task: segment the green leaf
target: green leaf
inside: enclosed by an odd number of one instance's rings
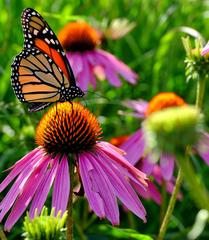
[[[130,229],[123,229],[115,227],[114,227],[107,225],[101,225],[94,229],[94,233],[96,232],[98,236],[98,234],[102,234],[104,236],[108,236],[112,238],[110,239],[118,239],[123,240],[127,239],[138,240],[153,240],[153,238],[152,238],[148,235],[141,234],[134,230]]]

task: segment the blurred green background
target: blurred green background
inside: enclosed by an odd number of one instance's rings
[[[148,100],[160,91],[174,91],[191,104],[195,103],[196,84],[193,80],[186,84],[184,69],[185,52],[181,42],[181,37],[187,35],[180,30],[183,25],[197,30],[205,39],[209,39],[209,0],[121,0],[107,1],[103,0],[93,1],[50,0],[46,1],[24,0],[0,0],[0,173],[7,168],[29,151],[35,147],[34,137],[35,127],[43,113],[27,113],[27,107],[17,101],[10,84],[10,68],[14,56],[21,51],[23,43],[23,36],[20,18],[22,10],[27,7],[32,7],[42,14],[56,34],[74,15],[85,19],[91,23],[93,18],[100,22],[106,19],[110,21],[116,18],[125,18],[136,23],[136,28],[123,38],[115,41],[111,40],[107,41],[105,48],[126,63],[139,74],[139,80],[137,86],[133,86],[124,81],[122,87],[117,89],[111,86],[105,81],[98,83],[97,93],[101,95],[89,94],[85,100],[85,104],[98,116],[104,131],[104,139],[108,140],[113,137],[134,132],[139,126],[138,120],[126,115],[118,115],[118,110],[124,109],[121,105],[121,100],[142,98]],[[187,239],[186,235],[191,228],[198,210],[196,208],[187,191],[183,189],[184,197],[182,201],[178,202],[170,223],[166,239]],[[74,212],[76,221],[80,226],[79,231],[90,239],[121,239],[109,235],[108,229],[104,230],[106,221],[101,221],[86,212],[88,208],[84,199],[76,203]],[[134,228],[139,232],[154,236],[158,232],[159,224],[160,207],[150,201],[143,201],[147,211],[147,225],[130,213],[121,212],[121,228]],[[200,160],[194,159],[195,166],[204,182],[209,188],[209,170]],[[8,239],[21,239],[22,227],[21,219],[8,235]],[[209,97],[207,93],[209,89],[208,83],[204,101],[204,111],[207,123],[209,120],[209,113],[208,109]],[[209,239],[209,229],[206,228],[199,239]],[[5,177],[7,173],[1,173],[0,181]],[[0,200],[5,196],[6,191],[0,194]],[[48,201],[50,207],[50,197]]]

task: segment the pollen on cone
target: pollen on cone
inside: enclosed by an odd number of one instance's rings
[[[102,132],[99,124],[95,116],[87,109],[78,103],[73,103],[65,102],[63,103],[59,103],[50,109],[43,117],[39,123],[36,130],[36,143],[40,146],[42,146],[47,153],[77,153],[86,150],[91,149],[93,145],[95,145],[96,141],[100,139],[100,136]]]
[[[176,93],[170,92],[163,92],[158,94],[154,97],[151,100],[148,105],[145,115],[147,116],[153,113],[166,108],[173,107],[182,106],[186,105],[185,101],[180,97],[175,94]]]
[[[59,41],[61,42],[62,46],[65,50],[76,51],[81,51],[93,50],[99,43],[100,45],[100,36],[96,30],[86,23],[84,22],[72,22],[70,23],[69,23],[59,32],[58,37]]]

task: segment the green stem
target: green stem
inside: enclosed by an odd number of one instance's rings
[[[172,213],[175,205],[177,196],[182,182],[183,177],[182,174],[181,168],[180,167],[176,181],[176,183],[172,194],[169,202],[168,207],[161,226],[160,229],[159,234],[157,238],[157,240],[163,240],[164,238],[167,227]]]
[[[7,238],[3,230],[0,228],[0,239],[3,240],[7,240]]]
[[[133,213],[129,211],[128,210],[127,215],[128,220],[129,228],[134,229],[136,229],[136,225],[133,214]]]
[[[73,161],[70,157],[69,160],[69,164],[70,180],[70,192],[68,200],[68,204],[67,208],[68,214],[66,224],[67,231],[66,232],[67,240],[73,240],[73,214],[72,210],[73,206],[73,189],[74,173],[74,168]]]
[[[209,196],[207,191],[204,185],[201,180],[196,174],[194,168],[191,163],[188,157],[186,157],[186,159],[180,156],[179,155],[178,160],[179,162],[183,171],[185,179],[188,185],[190,192],[191,197],[192,197],[196,204],[199,208],[208,210],[209,212]]]
[[[199,79],[197,85],[196,101],[196,108],[197,106],[200,110],[202,107],[203,101],[205,90],[205,88],[207,79],[206,77],[202,79]]]
[[[160,224],[162,224],[163,219],[165,215],[167,204],[167,195],[166,188],[166,184],[165,180],[163,180],[161,190],[161,194],[162,200],[160,210]]]

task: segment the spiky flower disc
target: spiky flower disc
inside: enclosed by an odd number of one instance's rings
[[[44,116],[41,120],[36,130],[36,143],[44,148],[47,153],[76,153],[81,152],[85,150],[91,149],[93,145],[95,145],[96,141],[100,139],[101,132],[101,128],[95,116],[87,109],[78,103],[72,103],[66,102],[64,103],[59,103],[50,109]]]
[[[64,49],[68,51],[78,51],[85,52],[83,51],[93,50],[96,46],[100,44],[100,37],[97,31],[88,24],[84,22],[70,22],[61,30],[58,36],[59,39]]]

